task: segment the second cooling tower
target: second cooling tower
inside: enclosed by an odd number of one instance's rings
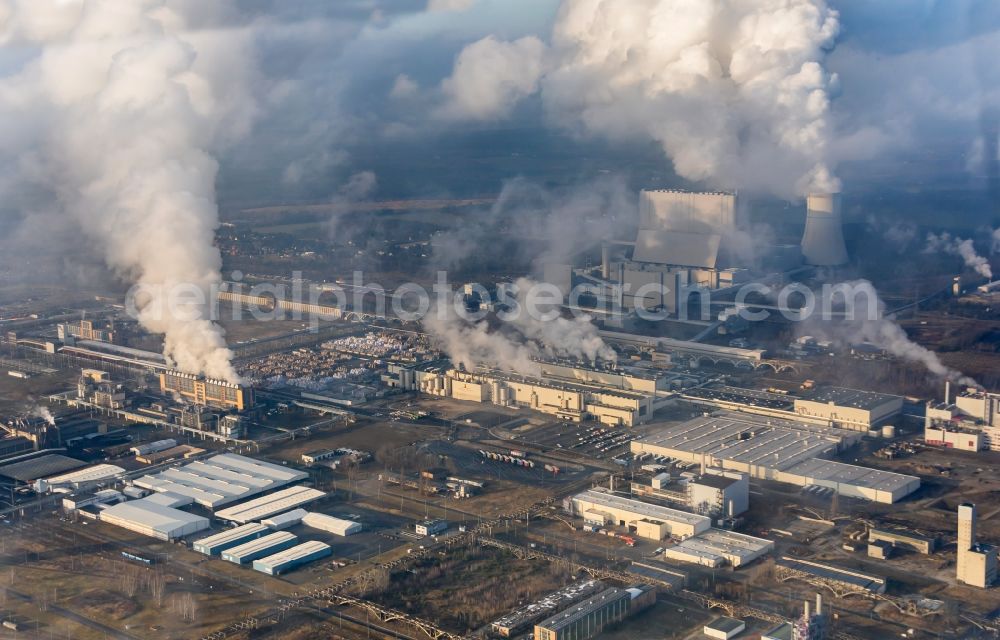
[[[840,194],[834,193],[808,195],[807,200],[807,215],[805,229],[801,244],[802,253],[807,264],[817,266],[837,266],[847,263],[848,259],[842,228],[841,207]]]

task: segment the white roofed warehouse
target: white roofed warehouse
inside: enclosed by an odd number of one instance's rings
[[[633,454],[649,453],[718,468],[748,473],[752,478],[782,482],[803,486],[812,484],[831,488],[843,495],[887,504],[895,503],[919,488],[921,481],[918,477],[826,460],[860,437],[856,432],[736,412],[719,412],[711,415],[694,418],[686,422],[654,428],[643,439],[630,442]]]
[[[879,424],[898,415],[902,409],[904,399],[900,396],[836,387],[822,387],[814,390],[804,397],[794,399],[794,411],[805,419],[820,420],[833,427],[859,431],[866,431]]]
[[[191,497],[198,504],[209,509],[217,509],[227,504],[252,497],[308,478],[308,473],[236,454],[226,453],[153,474],[140,477],[134,481],[135,485],[155,492],[169,492]]]
[[[176,540],[209,528],[209,519],[144,499],[140,499],[111,506],[100,513],[101,521],[161,540],[169,541]]]
[[[332,555],[332,550],[330,546],[324,543],[316,541],[308,541],[270,556],[253,561],[253,569],[272,576],[289,572],[300,566],[328,556]]]
[[[257,539],[250,541],[221,552],[222,559],[237,564],[245,564],[257,559],[269,556],[294,546],[298,540],[296,536],[288,532],[274,532]]]
[[[634,527],[638,536],[655,540],[660,540],[671,537],[684,539],[708,530],[711,526],[711,518],[704,516],[686,512],[608,493],[600,490],[588,490],[567,499],[564,504],[573,514],[582,517],[593,517],[593,513],[605,514],[614,525]]]
[[[218,556],[223,551],[261,537],[271,531],[261,523],[249,523],[195,541],[192,546],[195,551],[210,556]]]
[[[326,497],[324,492],[308,487],[294,486],[216,512],[215,516],[221,519],[241,523],[257,520],[267,519],[313,501]]]
[[[301,520],[302,524],[308,527],[321,530],[341,536],[347,536],[361,532],[363,528],[362,524],[355,521],[335,517],[320,513],[310,512],[305,515]]]

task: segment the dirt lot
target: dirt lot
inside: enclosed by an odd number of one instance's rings
[[[393,572],[381,589],[369,596],[384,604],[436,622],[444,628],[463,633],[474,631],[523,602],[527,602],[567,584],[573,579],[568,565],[558,566],[551,563],[517,559],[504,551],[483,547],[465,546],[449,550],[445,556],[426,556],[405,570]]]

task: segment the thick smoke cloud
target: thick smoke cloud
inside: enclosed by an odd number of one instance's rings
[[[523,242],[514,243],[515,247],[534,253],[522,255],[507,255],[508,261],[533,259],[539,269],[544,262],[567,263],[576,253],[604,240],[630,234],[637,218],[638,195],[630,189],[624,176],[611,174],[565,188],[551,189],[526,178],[515,178],[504,183],[495,203],[486,211],[475,212],[462,219],[458,226],[438,235],[433,245],[432,266],[437,269],[450,269],[462,266],[470,261],[503,257],[494,253],[511,249],[506,245],[499,245],[497,241],[514,233],[513,239],[524,238],[544,243],[541,252]]]
[[[218,165],[210,150],[246,133],[254,109],[245,89],[249,79],[247,43],[242,33],[213,31],[213,21],[227,10],[221,2],[208,7],[192,4],[165,5],[156,1],[53,2],[39,1],[0,4],[0,32],[6,41],[36,54],[2,84],[0,106],[3,116],[23,127],[19,141],[32,151],[32,168],[20,174],[34,188],[49,195],[49,207],[74,220],[90,242],[101,250],[108,266],[123,278],[141,285],[139,321],[151,332],[164,334],[165,355],[183,370],[231,380],[236,378],[221,329],[207,318],[206,307],[213,286],[220,282],[221,257],[213,242],[218,220],[214,189]],[[170,299],[183,287],[184,297]]]
[[[493,332],[485,319],[471,320],[462,316],[453,308],[438,307],[430,312],[423,320],[424,327],[435,339],[454,364],[461,365],[470,370],[480,366],[491,366],[526,375],[538,375],[539,369],[536,358],[572,358],[592,363],[602,360],[614,361],[616,354],[600,337],[589,316],[583,315],[567,318],[559,315],[560,295],[549,285],[544,285],[527,278],[520,278],[514,283],[513,298],[505,301],[510,309],[497,315],[503,323]]]
[[[446,97],[446,102],[438,111],[439,118],[460,120],[494,120],[508,116],[513,108],[522,98],[535,92],[542,74],[543,57],[545,46],[538,38],[528,36],[512,42],[500,41],[491,35],[468,46],[458,55],[452,75],[442,82],[442,91]]]
[[[890,316],[885,315],[886,307],[871,282],[866,280],[856,280],[841,283],[835,286],[847,292],[847,296],[835,296],[844,304],[846,317],[835,317],[827,319],[813,319],[806,322],[800,327],[800,333],[820,336],[843,346],[848,346],[867,342],[875,345],[890,354],[905,361],[921,365],[932,375],[965,385],[979,387],[978,383],[973,379],[943,364],[936,353],[912,341],[901,326]]]
[[[504,43],[490,37],[468,46],[458,56],[453,74],[444,83],[447,102],[442,112],[460,118],[494,119],[510,112],[513,101],[533,90],[539,72],[542,98],[550,120],[588,134],[629,141],[657,140],[682,177],[724,187],[764,190],[784,196],[840,189],[828,163],[830,94],[837,86],[837,78],[822,65],[839,32],[838,14],[821,0],[637,0],[625,3],[610,0],[562,0],[547,51],[540,44]]]

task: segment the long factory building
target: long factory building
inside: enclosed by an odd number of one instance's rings
[[[134,485],[156,492],[168,492],[191,497],[199,505],[214,510],[230,503],[249,498],[309,478],[307,473],[235,454],[225,453],[206,459],[138,478],[134,481]]]
[[[712,528],[696,536],[684,540],[678,544],[668,548],[663,552],[666,558],[716,568],[727,564],[735,568],[749,563],[773,550],[775,543],[769,540],[731,531]]]
[[[639,612],[655,603],[656,599],[656,590],[649,585],[636,585],[624,589],[611,587],[536,624],[534,628],[534,637],[538,640],[584,640],[599,635],[605,628],[615,624]]]
[[[161,540],[169,541],[176,540],[209,528],[209,522],[207,518],[189,513],[163,503],[162,499],[156,500],[151,497],[120,503],[101,511],[99,517],[101,521]]]
[[[254,570],[274,576],[288,572],[300,566],[328,556],[332,555],[332,550],[330,546],[322,542],[316,541],[307,541],[269,556],[254,560],[252,565]]]
[[[298,538],[289,532],[278,531],[244,543],[221,552],[222,559],[236,564],[246,564],[255,560],[271,556],[281,551],[291,548],[297,544]]]
[[[592,489],[568,498],[564,501],[564,509],[592,524],[634,527],[638,536],[654,540],[662,540],[666,538],[686,539],[709,530],[711,526],[711,518],[704,516],[624,497],[601,490]]]
[[[824,386],[811,390],[800,396],[792,396],[773,392],[715,384],[684,390],[681,395],[682,399],[698,404],[717,408],[815,424],[845,430],[866,432],[901,414],[904,399],[899,396],[840,387]]]
[[[322,498],[327,494],[323,492],[309,487],[299,486],[293,486],[281,490],[232,507],[216,511],[214,515],[218,518],[242,524],[252,521],[264,520]]]
[[[648,421],[656,410],[673,402],[676,397],[669,389],[670,378],[643,371],[623,370],[604,370],[568,364],[539,362],[537,375],[528,376],[484,368],[474,372],[462,371],[453,367],[446,361],[412,366],[391,365],[387,384],[407,390],[415,390],[432,395],[501,406],[527,408],[556,416],[562,420],[573,422],[594,419],[606,425],[634,426]]]
[[[748,473],[752,478],[789,483],[800,486],[817,485],[833,489],[841,495],[889,504],[897,502],[920,487],[920,481],[917,477],[846,464],[825,459],[858,440],[859,432],[732,412],[720,412],[712,415],[698,417],[683,423],[654,429],[647,435],[630,443],[633,454],[646,453]]]
[[[221,552],[261,537],[272,532],[268,527],[260,523],[248,523],[195,541],[192,546],[194,551],[211,556],[218,556]]]

